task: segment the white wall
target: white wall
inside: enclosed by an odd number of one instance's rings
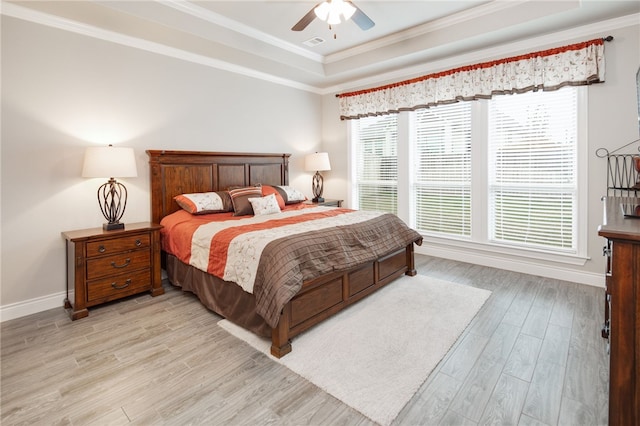
[[[582,267],[553,261],[533,260],[520,257],[479,252],[475,250],[462,250],[441,240],[436,244],[426,244],[416,251],[447,258],[462,259],[474,263],[594,285],[604,286],[604,259],[602,255],[603,239],[597,235],[597,229],[602,219],[602,196],[606,194],[606,160],[597,157],[595,153],[598,148],[606,148],[611,151],[639,138],[636,75],[640,66],[640,26],[636,15],[633,19],[618,19],[583,28],[520,42],[497,49],[487,50],[487,57],[467,64],[464,57],[455,57],[432,64],[426,64],[418,76],[456,67],[516,55],[515,49],[523,49],[521,53],[541,50],[610,35],[614,36],[614,41],[605,44],[606,72],[606,83],[588,86],[588,183],[588,209],[579,213],[588,220],[588,259]],[[347,199],[349,191],[347,169],[348,145],[347,136],[348,122],[339,120],[338,103],[334,93],[323,97],[323,149],[329,153],[333,168],[325,178],[325,197]],[[636,144],[624,152],[634,152],[640,145]],[[343,92],[360,89],[363,87],[348,87]],[[390,82],[382,80],[371,87]]]
[[[319,150],[321,139],[321,96],[310,93],[52,28],[2,16],[2,49],[1,246],[0,305],[3,320],[62,304],[66,287],[64,242],[60,233],[66,230],[99,227],[104,221],[97,204],[96,191],[102,179],[84,179],[80,176],[84,151],[91,144],[117,144],[134,148],[137,156],[138,178],[122,179],[130,193],[123,222],[148,221],[150,216],[149,177],[146,149],[168,149],[291,153],[290,183],[311,196],[311,175],[303,171],[303,155]]]
[[[310,195],[310,174],[303,172],[303,155],[321,149],[331,153],[332,171],[325,173],[325,197],[347,199],[348,185],[347,123],[339,120],[335,94],[318,95],[27,22],[2,15],[2,89],[0,250],[0,316],[2,320],[62,305],[65,289],[65,251],[60,231],[100,226],[103,221],[94,193],[102,180],[80,178],[84,149],[91,144],[132,146],[137,152],[138,178],[122,179],[130,191],[124,222],[149,220],[149,182],[146,149],[173,149],[291,153],[290,182]],[[526,52],[612,34],[616,40],[606,44],[607,82],[589,87],[589,205],[586,213],[589,231],[588,253],[591,258],[583,267],[570,267],[552,262],[533,263],[512,256],[494,257],[448,250],[444,244],[418,249],[445,257],[461,258],[508,269],[590,283],[603,283],[604,260],[601,255],[603,240],[596,234],[602,211],[600,197],[605,193],[606,161],[595,156],[595,149],[603,147],[611,150],[638,138],[635,75],[640,64],[640,25],[609,23],[587,35],[584,30],[520,42]],[[437,64],[426,64],[420,75],[452,67],[441,61]],[[508,54],[488,52],[486,60],[517,54],[507,45]],[[460,66],[463,57],[450,60]]]

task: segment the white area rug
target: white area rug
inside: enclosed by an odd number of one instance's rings
[[[278,360],[270,354],[270,340],[261,338],[225,320],[217,323],[223,328],[271,357],[381,425],[389,425],[423,383],[489,297],[489,291],[418,275],[414,277],[403,277],[348,308],[333,318],[292,339],[292,352]]]

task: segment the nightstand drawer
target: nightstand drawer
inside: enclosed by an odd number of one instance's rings
[[[137,250],[139,251],[128,252],[117,254],[110,256],[88,260],[86,271],[87,275],[86,279],[91,280],[107,276],[112,276],[115,274],[119,274],[144,268],[149,268],[150,262],[150,250]]]
[[[161,252],[160,237],[161,225],[147,222],[127,224],[123,230],[106,230],[102,227],[63,232],[62,235],[66,241],[67,257],[67,296],[64,301],[64,305],[73,321],[89,315],[88,308],[105,302],[109,302],[141,292],[149,291],[152,296],[163,295],[160,252]]]
[[[103,255],[107,255],[125,251],[138,249],[150,246],[150,238],[149,233],[131,236],[114,239],[110,239],[101,241],[89,242],[86,245],[87,253],[87,257],[93,257]]]
[[[119,298],[140,292],[145,290],[151,288],[151,274],[149,268],[129,274],[124,274],[112,276],[99,280],[87,283],[87,301],[90,305],[94,302],[102,302]]]

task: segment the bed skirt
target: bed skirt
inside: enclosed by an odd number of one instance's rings
[[[272,329],[261,316],[256,313],[256,301],[254,295],[246,292],[240,287],[234,283],[227,282],[221,279],[182,262],[173,255],[167,254],[166,261],[166,270],[170,284],[180,287],[184,291],[190,292],[196,295],[204,306],[232,322],[261,336],[271,338]]]

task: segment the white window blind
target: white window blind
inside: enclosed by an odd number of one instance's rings
[[[414,120],[415,140],[413,156],[414,162],[414,185],[415,228],[424,233],[439,233],[467,237],[471,235],[471,102],[461,102],[455,104],[441,105],[427,109],[416,110],[412,116]]]
[[[509,96],[497,96],[489,101],[488,121],[489,163],[489,239],[496,242],[576,253],[576,230],[575,211],[577,202],[577,91],[574,87],[551,92],[533,92]]]
[[[397,214],[397,114],[363,118],[357,121],[353,127],[354,131],[356,171],[355,169],[356,183],[357,208],[361,210],[371,210],[382,211]]]
[[[499,96],[486,100],[449,104],[391,115],[368,117],[350,121],[352,208],[385,211],[397,214],[431,241],[441,241],[452,247],[475,249],[481,246],[486,250],[525,256],[535,259],[557,259],[572,264],[586,258],[587,220],[583,213],[586,209],[587,150],[585,135],[587,96],[586,87],[567,87],[554,91],[541,91]]]

